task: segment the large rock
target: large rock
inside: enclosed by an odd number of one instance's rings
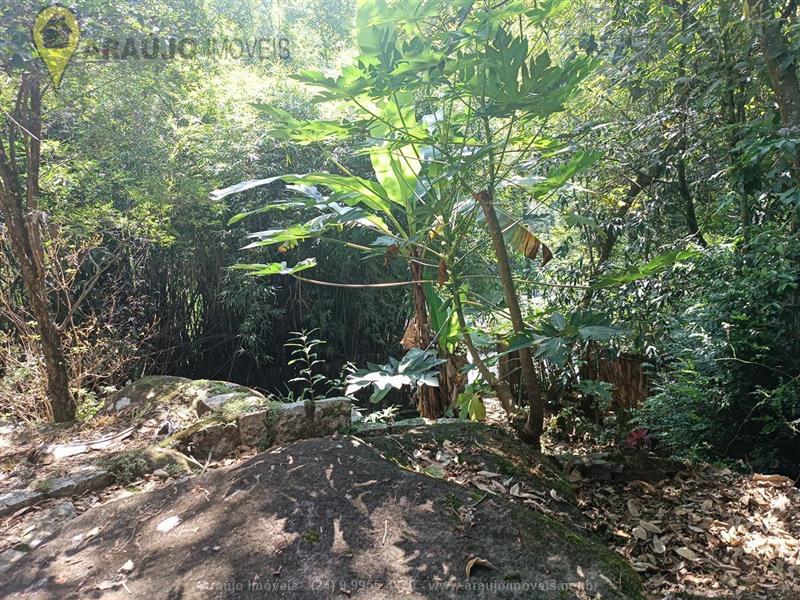
[[[352,404],[348,398],[339,397],[314,401],[304,401],[273,406],[269,411],[260,411],[242,415],[237,420],[241,443],[254,446],[265,447],[275,444],[281,444],[303,439],[327,436],[351,427]]]
[[[170,476],[177,476],[190,473],[196,467],[196,463],[191,462],[185,455],[173,449],[151,446],[115,453],[102,461],[102,467],[112,474],[114,481],[124,484],[159,470],[164,471]]]
[[[234,421],[230,421],[230,415],[215,414],[174,435],[172,439],[177,443],[178,447],[201,459],[213,458],[217,459],[231,454],[241,445],[264,449],[276,444],[283,444],[303,439],[328,436],[349,428],[351,424],[351,404],[349,399],[340,397],[314,401],[304,401],[284,404],[271,403],[268,408],[246,411],[236,416]]]
[[[114,476],[107,470],[94,464],[81,468],[63,477],[41,480],[33,484],[48,496],[56,498],[77,495],[107,487],[114,482]]]
[[[29,550],[38,547],[58,531],[62,527],[64,523],[78,516],[73,502],[64,501],[59,504],[51,508],[43,510],[37,514],[30,520],[26,522],[26,526],[21,538],[25,548]]]
[[[55,537],[20,560],[0,584],[0,597],[11,598],[19,594],[30,600],[85,598],[183,598],[197,600],[223,598],[289,598],[303,600],[343,597],[352,600],[522,598],[595,598],[631,600],[642,597],[638,577],[621,557],[574,528],[495,495],[477,501],[470,488],[397,468],[354,437],[308,440],[262,453],[240,466],[215,470],[190,480],[94,508],[68,523]],[[466,511],[470,517],[468,526],[459,515]],[[100,531],[87,540],[87,533],[99,527]]]
[[[26,516],[12,527],[4,532],[4,536],[16,541],[13,547],[7,549],[0,553],[0,574],[7,571],[29,551],[41,545],[61,529],[65,522],[77,516],[76,509],[72,502],[64,501],[57,505]]]
[[[196,457],[203,459],[211,458],[218,459],[234,453],[237,447],[241,445],[239,430],[236,423],[216,422],[210,422],[192,432],[181,445],[187,452]]]
[[[639,451],[616,452],[599,452],[587,455],[571,455],[567,454],[557,457],[563,466],[563,470],[568,479],[575,481],[585,479],[608,482],[624,482],[639,480],[655,483],[665,479],[669,479],[684,468],[683,464],[674,460]]]
[[[0,492],[0,517],[13,513],[21,509],[38,503],[45,499],[45,495],[42,491],[23,489],[17,489]]]
[[[11,569],[13,565],[25,556],[25,552],[13,548],[9,548],[0,553],[0,575],[2,575]]]
[[[215,411],[223,411],[230,406],[232,411],[245,412],[245,407],[250,408],[266,405],[269,401],[264,395],[250,388],[229,382],[210,380],[193,380],[181,377],[165,376],[148,376],[128,385],[110,397],[106,404],[105,410],[109,412],[119,411],[132,407],[143,411],[147,404],[171,405],[176,404],[194,407],[199,417]]]

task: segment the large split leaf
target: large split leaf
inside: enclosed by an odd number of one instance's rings
[[[432,387],[438,387],[438,372],[437,367],[448,361],[438,358],[434,352],[413,348],[400,360],[390,357],[390,362],[384,365],[378,365],[370,364],[368,369],[362,369],[348,376],[346,394],[349,395],[369,386],[374,387],[370,400],[377,403],[384,398],[391,389],[400,389],[404,386],[417,386],[426,385]]]

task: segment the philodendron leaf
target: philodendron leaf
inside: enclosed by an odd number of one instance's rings
[[[435,368],[447,360],[438,358],[434,352],[413,348],[400,361],[391,357],[389,363],[382,365],[368,364],[369,369],[361,369],[347,377],[347,384],[346,395],[350,395],[365,387],[372,386],[374,390],[371,400],[376,402],[383,398],[390,389],[400,389],[405,386],[417,386],[426,385],[432,387],[438,387],[438,372]]]
[[[258,240],[243,247],[242,249],[248,249],[278,244],[282,244],[287,242],[294,243],[310,238],[318,237],[322,231],[319,227],[315,229],[305,225],[293,225],[283,229],[267,230],[253,233],[248,235],[248,238]]]
[[[230,218],[227,224],[230,226],[250,216],[261,214],[273,211],[284,211],[294,209],[306,208],[312,204],[308,201],[288,201],[286,202],[278,202],[266,205],[260,208],[250,211],[239,213]]]

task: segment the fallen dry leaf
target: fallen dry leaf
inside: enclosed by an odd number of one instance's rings
[[[474,568],[479,567],[494,570],[498,569],[489,561],[479,557],[473,557],[467,562],[465,572],[466,570],[466,577],[469,578]]]
[[[134,570],[134,565],[133,561],[129,559],[129,560],[124,563],[119,569],[119,572],[128,573],[129,573]]]
[[[652,541],[653,549],[656,554],[661,554],[665,553],[666,549],[665,545],[662,541],[658,536],[654,536]]]
[[[651,533],[657,534],[661,534],[662,530],[654,524],[646,520],[640,519],[639,522],[639,526]]]
[[[686,547],[682,547],[678,548],[675,548],[675,552],[683,558],[692,562],[697,561],[699,558],[695,552],[690,549]]]

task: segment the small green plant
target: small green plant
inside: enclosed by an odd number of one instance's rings
[[[354,366],[349,362],[344,365],[338,377],[330,377],[321,371],[320,367],[326,363],[319,356],[318,347],[327,343],[323,340],[311,336],[319,330],[314,329],[307,331],[291,332],[292,337],[283,345],[291,350],[291,358],[286,365],[292,366],[297,370],[298,376],[289,380],[287,383],[301,383],[302,387],[299,393],[287,388],[287,392],[277,395],[280,401],[287,403],[310,400],[314,401],[323,399],[335,393],[341,393],[346,385],[346,377],[355,370]]]
[[[306,543],[311,544],[315,544],[319,542],[321,538],[320,534],[316,529],[309,528],[302,532],[301,539]]]
[[[146,460],[134,452],[120,454],[110,458],[105,465],[108,470],[113,476],[115,481],[120,484],[127,484],[134,481],[150,471]]]
[[[45,494],[49,493],[53,486],[53,480],[50,478],[46,478],[41,480],[36,481],[34,485],[34,489],[38,492]]]
[[[456,402],[459,409],[459,418],[466,419],[473,421],[484,421],[486,418],[486,408],[476,388],[472,386],[468,386],[465,390],[458,395]]]
[[[93,418],[103,407],[104,402],[103,397],[92,391],[82,388],[77,391],[77,399],[76,420],[86,422]],[[109,393],[104,388],[104,393]]]
[[[371,403],[378,403],[393,389],[400,389],[404,386],[416,387],[426,385],[432,387],[438,387],[438,367],[448,361],[437,357],[437,352],[412,348],[401,360],[390,356],[389,363],[382,365],[368,364],[368,368],[355,371],[348,376],[346,394],[350,395],[365,387],[373,387],[373,392],[370,398]]]
[[[319,358],[317,348],[327,342],[310,336],[318,330],[314,329],[308,331],[291,332],[293,336],[284,346],[288,348],[294,348],[291,352],[292,357],[287,364],[295,367],[298,371],[298,377],[291,379],[288,383],[303,383],[303,388],[296,401],[323,399],[325,394],[318,394],[317,391],[327,379],[325,375],[317,371],[317,367],[325,362]]]
[[[364,423],[386,423],[393,422],[396,418],[400,411],[400,406],[397,405],[393,405],[371,413],[364,417]]]

